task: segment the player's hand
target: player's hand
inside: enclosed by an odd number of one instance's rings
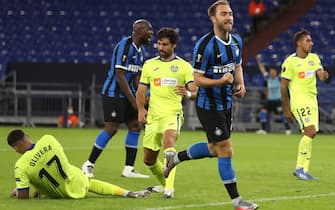
[[[147,110],[145,109],[141,109],[143,110],[139,110],[138,113],[138,119],[139,123],[144,124],[148,123],[147,122],[146,118],[148,113],[147,114]]]
[[[12,198],[16,198],[17,196],[17,189],[15,188],[11,191],[10,196]]]
[[[284,110],[284,115],[288,123],[289,122],[293,122],[293,115],[291,111],[289,110]]]
[[[234,80],[234,78],[232,74],[228,72],[229,73],[225,73],[220,79],[222,85],[232,84]]]
[[[243,98],[246,92],[245,86],[240,84],[238,84],[237,86],[236,84],[236,89],[234,93],[235,96],[239,98]]]
[[[181,86],[177,85],[174,90],[174,91],[177,95],[186,96],[187,92],[186,94],[186,88],[183,86]]]

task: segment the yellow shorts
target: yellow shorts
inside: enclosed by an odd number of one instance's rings
[[[152,120],[152,119],[149,114],[147,118],[147,123],[145,127],[145,132],[143,140],[143,147],[150,149],[154,151],[158,151],[162,148],[162,143],[163,135],[166,130],[177,130],[178,134],[179,134],[184,121],[183,114],[181,113],[176,113],[178,114],[167,115],[163,117],[158,119]]]
[[[303,104],[301,103],[291,104],[291,110],[295,118],[298,122],[300,126],[301,131],[302,130],[306,127],[313,125],[315,126],[316,131],[319,131],[319,117],[318,104],[316,99],[306,99],[308,100],[303,100]]]

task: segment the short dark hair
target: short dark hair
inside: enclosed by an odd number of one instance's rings
[[[8,136],[7,139],[7,143],[11,146],[16,146],[14,145],[18,143],[16,142],[23,140],[25,135],[25,134],[22,130],[18,129],[11,131]]]
[[[295,33],[293,37],[293,41],[296,47],[297,47],[297,42],[304,37],[311,34],[308,30],[304,29],[301,30]]]
[[[212,4],[208,9],[208,15],[209,17],[214,16],[215,16],[217,6],[220,5],[226,5],[230,6],[229,1],[227,0],[218,0]]]
[[[159,40],[163,38],[168,38],[172,44],[177,44],[179,39],[179,35],[176,29],[171,28],[167,27],[164,27],[160,29],[157,34],[157,40]]]

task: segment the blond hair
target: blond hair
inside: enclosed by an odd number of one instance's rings
[[[220,5],[226,5],[230,6],[229,1],[227,0],[218,0],[212,4],[208,9],[208,15],[209,17],[214,16],[215,16],[217,6]]]

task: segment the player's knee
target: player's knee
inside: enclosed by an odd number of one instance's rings
[[[128,128],[130,131],[139,132],[141,130],[141,126],[137,119],[137,118],[135,119],[129,120],[128,119],[126,123]]]
[[[104,129],[106,133],[110,136],[114,136],[117,132],[118,128],[118,126],[110,124],[106,124]]]
[[[216,143],[215,147],[216,155],[216,156],[221,157],[232,157],[233,153],[232,145],[231,140],[226,140]]]

